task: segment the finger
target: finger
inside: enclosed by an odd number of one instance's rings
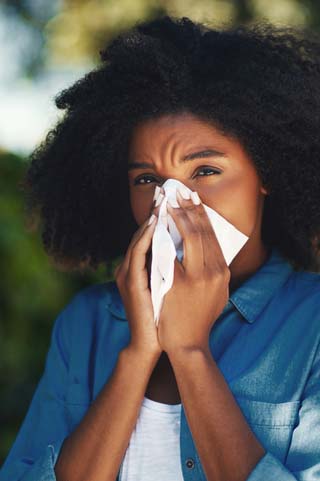
[[[156,215],[158,217],[160,206],[163,198],[164,190],[161,186],[160,191],[162,197],[157,201],[157,198],[153,198],[152,206],[149,213],[149,217],[145,220],[134,234],[131,240],[129,245],[121,267],[124,273],[128,271],[133,248],[137,242],[143,234],[145,230],[148,226],[148,222],[152,214]],[[156,207],[156,203],[158,204]]]
[[[131,251],[131,255],[129,261],[128,273],[133,274],[135,281],[137,275],[141,274],[146,268],[146,256],[151,244],[153,234],[155,229],[156,223],[156,216],[155,216],[152,223],[148,225],[144,230],[143,233],[136,242]]]
[[[190,200],[183,199],[180,195],[182,205],[189,216],[192,223],[196,224],[201,234],[203,250],[204,265],[210,268],[215,268],[224,269],[226,265],[225,259],[220,245],[213,227],[206,211],[202,203],[195,205],[190,198]]]
[[[223,268],[227,265],[219,242],[214,229],[204,206],[200,198],[200,203],[193,206],[196,207],[189,209],[190,201],[186,201],[185,209],[191,214],[191,219],[194,218],[193,222],[197,222],[200,231],[202,235],[202,240],[204,256],[204,262],[206,266],[219,266]]]
[[[204,262],[206,266],[215,268],[219,267],[223,269],[227,266],[224,255],[217,237],[214,228],[211,223],[203,204],[195,205],[197,212],[197,217],[200,229],[202,235],[202,239],[204,254]]]
[[[162,207],[163,200],[165,196],[165,192],[163,188],[164,187],[162,187],[158,189],[159,195],[153,200],[152,207],[150,211],[150,217],[153,213],[154,214],[159,218],[160,211],[161,205]],[[163,222],[167,227],[167,215],[165,214],[163,221]]]
[[[183,199],[178,190],[177,191],[177,201],[181,208],[173,208],[167,203],[168,212],[172,217],[183,240],[183,257],[182,264],[185,270],[191,275],[199,276],[202,273],[204,264],[204,257],[201,233],[194,214],[193,221],[190,211],[195,209],[196,206],[190,201]],[[186,209],[186,205],[188,205],[188,210]]]
[[[132,251],[136,243],[140,238],[148,227],[148,222],[150,218],[150,215],[140,226],[133,236],[127,249],[125,256],[121,265],[121,271],[125,274],[127,273],[129,268]],[[156,223],[155,221],[154,224]]]
[[[162,192],[160,192],[157,198],[153,200],[153,202],[151,208],[150,214],[154,213],[154,214],[158,215],[162,201],[163,201],[164,195]]]

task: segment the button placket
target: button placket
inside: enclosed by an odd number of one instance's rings
[[[181,465],[184,477],[185,480],[192,481],[207,481],[201,465],[192,436],[185,414],[183,404],[181,405],[180,428],[180,445]]]
[[[186,466],[190,469],[194,468],[195,464],[195,462],[192,458],[188,458],[185,462]]]

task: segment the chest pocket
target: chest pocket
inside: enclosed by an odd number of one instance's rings
[[[287,454],[293,431],[298,422],[298,414],[300,405],[300,401],[291,401],[280,403],[274,403],[252,400],[236,396],[236,400],[241,410],[252,430],[263,446],[267,450],[276,456],[284,463]]]
[[[73,430],[79,423],[89,408],[91,403],[90,396],[88,389],[82,383],[70,383],[67,389],[65,401],[66,413],[67,418],[70,430]]]

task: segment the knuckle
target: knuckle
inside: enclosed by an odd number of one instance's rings
[[[188,235],[190,237],[195,240],[200,240],[201,238],[201,232],[197,229],[195,227],[191,227],[189,232]]]
[[[216,272],[217,272],[217,277],[224,280],[228,279],[230,275],[229,269],[228,269],[223,265],[218,264]]]
[[[206,275],[209,280],[215,284],[218,283],[226,281],[224,280],[229,280],[230,276],[229,270],[224,267],[224,266],[217,264],[219,265],[213,266],[215,267],[208,266],[206,270]]]
[[[194,204],[193,205],[193,201],[192,203],[185,205],[184,209],[187,210],[196,210],[198,206]]]
[[[208,218],[208,216],[203,206],[204,205],[200,205],[198,206],[194,206],[197,207],[201,207],[198,212],[199,217],[202,218]]]
[[[204,228],[204,234],[208,239],[212,241],[215,236],[215,232],[213,230],[212,226],[209,226]]]
[[[229,268],[226,268],[225,271],[225,277],[228,282],[230,281],[231,277],[231,272]]]
[[[193,283],[194,283],[196,287],[201,287],[205,284],[206,280],[206,277],[203,271],[201,270],[194,270],[191,275]]]
[[[178,206],[180,207],[176,207],[172,208],[173,213],[174,211],[175,216],[181,216],[179,217],[186,215],[181,207],[181,205]]]
[[[204,271],[204,276],[205,280],[210,282],[210,280],[211,282],[214,276],[214,273],[212,268],[208,266],[207,265]]]
[[[202,240],[201,235],[199,232],[195,232],[191,237],[194,243],[199,245],[199,249],[202,244]]]

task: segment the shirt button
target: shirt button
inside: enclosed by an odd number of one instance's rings
[[[192,458],[188,458],[185,463],[188,468],[190,469],[194,467],[195,463],[193,459]]]

